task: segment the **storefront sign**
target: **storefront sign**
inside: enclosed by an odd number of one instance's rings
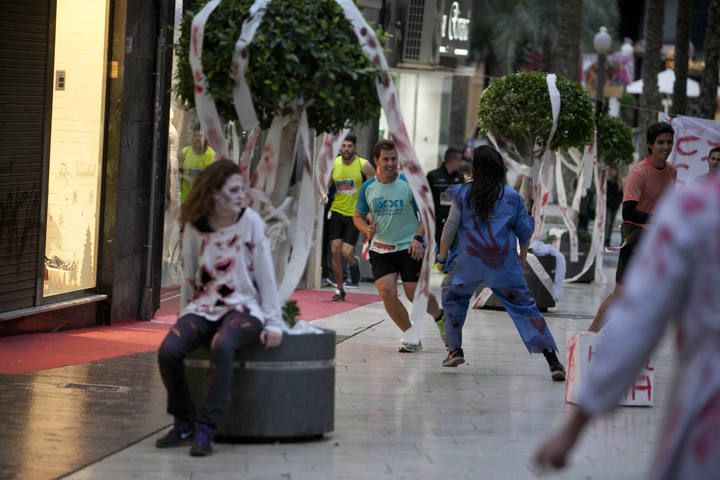
[[[470,0],[442,1],[441,13],[440,38],[439,51],[441,55],[463,57],[468,55],[470,42],[471,4]]]

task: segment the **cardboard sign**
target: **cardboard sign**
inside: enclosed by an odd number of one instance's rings
[[[593,332],[567,332],[567,375],[565,389],[565,402],[577,404],[577,392],[583,376],[587,374],[589,366],[598,351],[601,335]],[[654,370],[649,361],[644,366],[633,384],[618,404],[622,406],[653,406],[655,394],[654,389]]]

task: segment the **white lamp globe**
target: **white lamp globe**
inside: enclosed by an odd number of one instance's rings
[[[597,34],[596,33],[593,39],[593,45],[595,50],[598,55],[606,55],[610,50],[612,43],[612,38],[608,33],[606,27],[602,26]]]

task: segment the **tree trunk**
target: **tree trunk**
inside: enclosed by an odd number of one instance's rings
[[[676,30],[675,53],[675,70],[676,80],[674,86],[671,114],[675,115],[685,115],[687,111],[687,83],[690,31],[692,15],[693,0],[679,0],[678,4]]]
[[[566,0],[561,2],[557,2],[558,14],[557,41],[557,49],[555,59],[555,71],[560,74],[573,81],[579,81],[579,72],[582,26],[583,26],[582,17],[583,13],[582,0]]]
[[[648,0],[646,4],[645,47],[642,78],[643,82],[643,94],[640,100],[640,126],[643,138],[648,126],[657,121],[657,114],[661,109],[661,98],[658,91],[657,76],[661,70],[663,61],[661,51],[663,38],[664,0]],[[642,143],[640,154],[642,158],[646,155],[646,146]]]
[[[714,119],[717,107],[718,72],[720,64],[720,0],[711,0],[708,9],[706,34],[705,37],[705,69],[702,77],[700,98],[701,114],[702,118]]]

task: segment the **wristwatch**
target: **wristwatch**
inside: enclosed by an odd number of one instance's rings
[[[412,238],[415,240],[423,244],[424,244],[424,237],[421,235],[416,235]]]
[[[444,264],[447,260],[447,258],[441,258],[438,253],[436,256],[435,263]]]

